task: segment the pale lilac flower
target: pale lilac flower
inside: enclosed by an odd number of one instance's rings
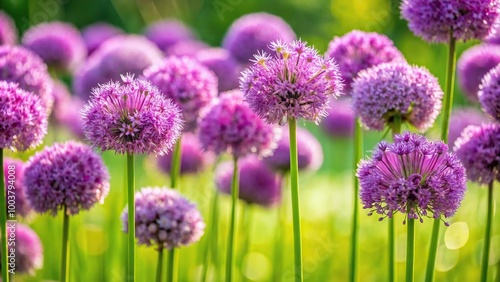
[[[0,10],[0,45],[15,45],[17,41],[18,33],[14,22],[10,16],[4,12]]]
[[[467,126],[472,125],[480,125],[493,122],[488,116],[482,112],[472,107],[466,108],[454,108],[451,115],[449,125],[448,143],[452,147],[456,140],[461,136],[462,132]]]
[[[492,117],[498,122],[500,122],[500,65],[498,65],[491,70],[483,77],[482,82],[479,88],[478,97],[481,104],[483,110]]]
[[[177,43],[182,41],[194,39],[193,33],[191,29],[183,23],[174,19],[164,20],[158,21],[148,26],[144,32],[144,34],[147,38],[147,39],[156,44],[158,48],[164,52],[171,47]]]
[[[209,48],[211,49],[201,50],[196,54],[195,59],[208,68],[213,71],[218,78],[218,86],[219,92],[229,91],[230,90],[237,89],[239,86],[239,76],[242,69],[240,65],[232,56],[227,50],[220,48]]]
[[[333,137],[346,138],[351,138],[354,133],[355,118],[356,119],[354,111],[352,108],[352,102],[346,99],[330,99],[330,107],[327,111],[327,115],[321,124],[321,128],[322,128],[324,132]]]
[[[36,269],[41,269],[43,265],[43,246],[37,234],[31,229],[29,227],[22,224],[16,224],[15,229],[11,228],[7,228],[9,238],[14,230],[16,235],[12,234],[15,239],[15,273],[22,273],[34,275]]]
[[[167,49],[165,52],[167,56],[175,56],[180,57],[184,56],[188,57],[193,58],[197,55],[197,53],[203,50],[211,48],[207,45],[207,44],[201,41],[197,40],[185,40],[176,43]]]
[[[123,31],[117,27],[114,26],[107,23],[99,22],[90,25],[86,27],[82,30],[82,36],[84,41],[89,55],[99,48],[103,43],[109,39],[119,35],[123,34]]]
[[[32,209],[26,197],[26,188],[23,182],[24,176],[25,164],[21,160],[8,158],[4,158],[3,162],[4,168],[4,174],[6,191],[10,191],[15,193],[15,202],[14,209],[16,216],[27,217],[30,213]],[[9,206],[9,198],[6,197],[7,203],[5,207],[12,210]],[[15,188],[13,189],[9,189],[9,185]]]

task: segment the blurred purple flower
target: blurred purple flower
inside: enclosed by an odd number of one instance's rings
[[[23,217],[27,217],[30,213],[32,209],[26,197],[26,188],[23,182],[25,166],[21,160],[16,159],[4,158],[3,162],[4,168],[5,187],[11,185],[14,187],[15,197],[15,214]],[[10,188],[5,190],[11,190]],[[10,176],[12,175],[13,179]],[[8,204],[5,205],[8,207]],[[8,197],[6,200],[8,201]]]
[[[452,147],[456,140],[461,136],[462,132],[467,126],[472,125],[480,125],[484,123],[491,123],[491,120],[483,112],[471,107],[466,108],[454,108],[451,115],[450,119],[449,128],[448,143]]]
[[[195,38],[191,29],[183,23],[174,19],[170,19],[168,20],[164,20],[158,21],[148,26],[144,32],[144,34],[147,38],[147,39],[156,44],[158,48],[164,52],[177,43],[181,41],[190,40]]]
[[[15,45],[17,41],[18,33],[14,22],[10,16],[4,12],[0,10],[0,45]]]
[[[82,36],[86,46],[87,52],[89,55],[99,48],[100,45],[109,39],[115,36],[123,34],[123,31],[117,27],[114,26],[107,23],[100,22],[89,25],[82,30]]]
[[[498,122],[500,122],[500,65],[497,65],[484,76],[481,84],[479,88],[478,97],[481,104],[483,110],[496,120]]]
[[[197,55],[197,53],[203,50],[210,48],[207,44],[201,41],[197,40],[184,40],[186,41],[181,41],[177,43],[176,43],[170,47],[165,52],[167,56],[175,56],[180,57],[184,56],[188,57],[193,58]]]
[[[22,273],[34,275],[36,269],[41,269],[43,265],[43,246],[37,234],[31,229],[29,227],[22,224],[16,224],[16,228],[7,228],[9,238],[14,230],[13,238],[15,236],[15,273]]]
[[[229,91],[230,90],[237,89],[239,86],[239,76],[242,68],[236,60],[232,56],[227,50],[220,48],[209,48],[211,49],[202,50],[196,54],[195,59],[208,68],[213,71],[218,78],[218,86],[219,92]]]
[[[330,99],[330,107],[327,111],[327,115],[321,124],[321,126],[324,132],[333,137],[350,138],[354,135],[355,115],[351,101],[344,99]]]

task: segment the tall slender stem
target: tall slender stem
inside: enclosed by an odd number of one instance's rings
[[[167,269],[167,282],[173,282],[178,280],[177,277],[177,273],[178,257],[176,254],[177,252],[175,248],[173,248],[168,252]]]
[[[238,158],[235,156],[233,156],[233,174],[231,188],[232,202],[231,209],[231,213],[230,226],[228,238],[228,244],[226,262],[226,274],[225,281],[232,281],[233,279],[232,271],[234,264],[234,247],[236,224],[236,218],[237,208],[239,193],[239,181]]]
[[[161,277],[162,279],[163,260],[163,246],[158,249],[157,272],[156,275],[156,282],[160,282],[162,281]]]
[[[415,242],[414,238],[415,234],[415,220],[412,218],[408,218],[407,235],[407,243],[406,264],[406,282],[413,282],[414,274],[414,250]]]
[[[294,257],[295,277],[295,281],[299,282],[303,281],[302,250],[301,233],[300,213],[299,194],[298,171],[297,141],[296,132],[296,121],[294,118],[290,118],[289,121],[290,155],[290,173],[291,187],[292,209],[293,226],[294,242]]]
[[[7,233],[6,224],[7,220],[6,197],[5,181],[4,172],[3,155],[4,149],[0,147],[0,207],[0,211],[1,241],[1,250],[7,250]],[[7,258],[7,252],[3,251],[1,253],[1,265],[2,281],[9,281],[8,269]]]
[[[359,201],[358,197],[359,191],[359,180],[355,173],[354,175],[353,184],[354,184],[353,213],[352,225],[351,234],[352,234],[350,256],[350,271],[349,275],[350,279],[349,281],[353,282],[356,281],[357,275],[357,262],[358,240],[359,211]],[[354,135],[354,155],[353,153],[354,161],[354,171],[356,171],[358,163],[362,157],[363,151],[363,141],[362,130],[357,118],[354,122],[355,123],[354,128],[355,128]]]
[[[207,280],[208,273],[210,262],[210,248],[212,244],[217,244],[217,238],[218,216],[218,192],[215,193],[212,199],[211,208],[211,222],[209,231],[207,239],[207,242],[204,255],[204,262],[202,266],[202,274],[201,281],[204,282]],[[213,261],[212,263],[217,266],[217,261]]]
[[[127,177],[128,199],[128,277],[127,281],[135,281],[135,179],[134,154],[127,154]]]
[[[182,137],[181,135],[175,145],[175,146],[172,159],[170,176],[171,182],[171,186],[170,188],[174,189],[178,188],[178,184],[180,176],[181,159],[182,149]]]
[[[69,233],[70,219],[68,214],[66,205],[64,205],[63,214],[63,225],[62,248],[61,261],[60,276],[60,280],[63,282],[69,281],[69,270],[70,252],[69,237]]]
[[[277,208],[277,221],[275,229],[274,255],[273,272],[273,281],[281,281],[282,271],[283,248],[286,241],[285,234],[287,234],[285,230],[287,225],[285,224],[286,218],[286,210],[287,206],[285,201],[282,200],[280,204]],[[285,173],[281,176],[282,180],[282,185],[281,190],[283,196],[287,191],[289,175]]]
[[[489,256],[491,240],[492,219],[493,217],[493,181],[489,183],[488,188],[487,211],[487,219],[485,232],[483,252],[481,270],[481,277],[480,281],[483,282],[487,281],[487,277],[489,260]]]

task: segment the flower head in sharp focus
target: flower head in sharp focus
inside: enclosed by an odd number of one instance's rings
[[[450,118],[449,127],[448,144],[453,145],[455,142],[461,135],[464,129],[470,125],[477,125],[477,126],[488,123],[491,123],[492,121],[488,116],[481,111],[475,108],[471,107],[465,108],[454,108]]]
[[[465,129],[455,143],[454,149],[457,155],[462,162],[467,171],[467,177],[472,181],[481,184],[488,184],[495,180],[500,182],[500,125],[496,123],[494,124],[487,124],[479,126],[470,126]]]
[[[180,111],[171,100],[164,97],[159,90],[148,81],[143,79],[134,79],[133,75],[122,76],[123,83],[115,82],[110,82],[94,89],[92,97],[82,110],[83,126],[86,136],[94,148],[104,151],[113,150],[119,154],[146,154],[163,155],[171,150],[180,135],[183,123]]]
[[[401,16],[408,21],[409,29],[416,35],[427,41],[444,43],[449,41],[450,30],[454,39],[462,41],[467,41],[473,39],[483,39],[495,30],[498,24],[498,18],[500,14],[500,2],[497,0],[404,0],[401,5]]]
[[[5,187],[13,186],[15,190],[15,211],[16,215],[23,217],[27,217],[30,213],[32,209],[26,197],[26,188],[23,182],[24,176],[25,164],[20,160],[16,159],[4,158],[3,164],[4,168]],[[7,199],[6,207],[8,207],[8,199]],[[13,179],[9,176],[13,175]]]
[[[327,115],[321,124],[323,131],[332,137],[341,138],[350,138],[354,135],[355,116],[351,101],[344,99],[330,99],[330,107],[327,111]]]
[[[217,78],[213,72],[194,60],[187,57],[168,57],[163,61],[148,68],[144,72],[144,77],[157,87],[162,94],[176,103],[182,111],[185,123],[184,131],[193,131],[197,128],[197,124],[200,113],[218,94],[217,87]]]
[[[298,119],[302,118],[319,123],[321,117],[325,116],[330,96],[336,97],[341,95],[343,87],[338,67],[334,60],[325,58],[317,54],[317,50],[308,46],[301,40],[290,43],[285,43],[278,41],[272,43],[271,48],[276,54],[272,57],[264,53],[255,56],[254,65],[244,70],[240,79],[240,89],[244,92],[245,98],[256,113],[268,123],[284,125],[290,118]]]
[[[340,73],[345,85],[345,90],[346,94],[350,94],[351,84],[353,80],[361,70],[383,63],[400,61],[404,62],[405,59],[401,52],[395,47],[393,42],[387,36],[373,32],[366,32],[354,30],[341,37],[335,37],[329,44],[328,49],[325,54],[326,57],[335,59],[339,66]]]
[[[187,26],[183,23],[179,21],[172,19],[167,20],[163,20],[155,22],[148,26],[144,32],[145,37],[152,42],[157,45],[158,48],[164,52],[171,47],[177,43],[182,41],[194,39],[193,31]]]
[[[7,228],[9,238],[15,237],[15,267],[16,273],[25,273],[30,275],[34,275],[36,269],[42,269],[43,263],[43,246],[37,234],[31,229],[29,227],[22,224],[16,224],[16,228]],[[10,233],[15,232],[15,235]]]
[[[0,148],[8,148],[15,151],[24,151],[34,147],[42,143],[44,137],[47,132],[47,126],[48,120],[46,108],[42,104],[41,100],[36,96],[19,88],[17,84],[4,81],[0,81]]]
[[[117,27],[106,23],[99,22],[90,25],[86,27],[82,30],[82,37],[85,43],[87,50],[87,55],[92,53],[107,40],[115,36],[123,34],[123,31]]]
[[[97,203],[102,203],[109,192],[109,175],[107,169],[102,160],[91,148],[86,145],[72,141],[61,144],[57,143],[37,153],[29,159],[25,167],[24,184],[26,188],[26,195],[32,207],[36,212],[41,213],[50,212],[54,217],[61,208],[66,207],[68,214],[73,215],[77,214],[82,210],[88,210]]]
[[[249,204],[254,204],[266,207],[271,207],[278,204],[281,200],[281,177],[270,169],[263,161],[259,160],[256,156],[250,155],[239,161],[239,198]],[[217,169],[215,175],[215,182],[218,190],[226,194],[231,194],[231,184],[233,173],[233,162],[226,162],[220,164]]]
[[[168,188],[146,187],[136,193],[135,204],[136,213],[135,218],[136,231],[135,235],[139,245],[154,246],[160,249],[171,249],[189,245],[199,240],[204,234],[205,225],[200,213],[195,206],[176,191]],[[128,233],[128,210],[124,209],[121,217],[124,231]]]
[[[244,101],[242,93],[238,90],[221,93],[221,94],[206,111],[200,120],[199,127],[199,135],[200,141],[204,150],[211,151],[218,155],[223,153],[228,152],[237,157],[241,157],[253,153],[262,156],[270,155],[276,147],[281,131],[278,127],[267,124],[252,111],[247,102]]]
[[[483,110],[496,120],[498,122],[500,122],[500,64],[486,74],[483,79],[478,93],[478,97],[481,104]]]
[[[361,71],[353,83],[352,98],[354,111],[360,118],[363,125],[369,129],[376,130],[382,130],[385,125],[392,126],[396,119],[400,118],[402,122],[407,122],[420,131],[424,131],[432,126],[441,109],[443,93],[437,79],[426,69],[422,67],[411,66],[405,63],[386,63]]]
[[[381,215],[380,221],[385,217],[392,218],[395,213],[400,212],[405,213],[408,218],[419,219],[423,223],[423,217],[432,215],[434,219],[439,219],[443,216],[447,218],[453,216],[461,204],[466,188],[466,178],[465,169],[457,157],[448,151],[447,145],[440,141],[436,142],[428,141],[425,137],[412,133],[407,132],[395,136],[395,140],[392,144],[382,141],[374,151],[371,159],[362,161],[358,166],[357,173],[360,183],[360,197],[365,209],[370,209],[369,215],[376,213]]]
[[[15,25],[13,20],[12,19],[9,15],[2,11],[0,11],[0,45],[14,45],[16,44],[18,35],[17,34],[18,32]]]
[[[218,86],[219,92],[229,91],[230,90],[237,89],[239,86],[239,77],[241,69],[240,65],[227,50],[220,48],[212,48],[204,50],[197,53],[195,59],[208,68],[213,71],[218,78]]]

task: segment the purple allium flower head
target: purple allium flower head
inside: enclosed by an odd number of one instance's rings
[[[15,237],[15,268],[16,273],[24,273],[32,275],[34,274],[35,270],[42,268],[43,264],[43,246],[37,234],[31,229],[29,227],[22,224],[16,224],[16,228],[7,228],[9,238],[12,232],[16,232],[11,236]]]
[[[61,22],[50,22],[41,24],[32,27],[25,33],[22,39],[23,46],[40,56],[47,65],[56,69],[71,73],[77,69],[84,61],[87,53],[84,41],[80,33],[75,27],[70,24]]]
[[[355,120],[355,116],[351,101],[344,99],[340,99],[336,100],[332,99],[330,101],[330,107],[327,111],[327,115],[321,124],[321,126],[324,132],[333,137],[349,138],[353,136],[354,130]]]
[[[500,12],[500,2],[497,0],[404,0],[401,5],[401,16],[408,21],[409,29],[416,35],[430,42],[439,42],[443,43],[449,41],[450,30],[453,32],[453,37],[457,40],[465,41],[473,39],[482,39],[486,37],[496,28],[498,19]]]
[[[498,122],[500,122],[500,65],[498,65],[488,72],[484,77],[482,81],[478,95],[479,100],[484,111],[492,117]]]
[[[182,119],[179,109],[168,99],[163,96],[160,91],[147,80],[140,78],[134,80],[133,75],[122,76],[123,83],[117,82],[111,82],[94,89],[91,99],[87,103],[82,111],[83,127],[87,138],[94,147],[103,151],[112,150],[120,154],[147,154],[162,155],[168,152],[179,137],[182,127]]]
[[[387,36],[373,32],[366,32],[354,30],[341,37],[336,37],[330,41],[328,48],[325,54],[326,57],[333,58],[339,65],[341,76],[345,84],[345,93],[350,94],[352,81],[357,75],[359,71],[382,63],[404,61],[405,59],[401,52],[395,47],[393,42]]]
[[[49,113],[53,105],[52,89],[52,81],[47,70],[47,67],[37,55],[22,47],[14,46],[0,46],[0,80],[17,83],[20,88],[26,91],[31,92],[40,97],[44,106]]]
[[[26,189],[23,184],[24,172],[24,164],[21,160],[6,158],[4,158],[3,165],[4,165],[4,169],[5,187],[13,186],[15,190],[15,214],[24,217],[28,216],[31,211],[31,207],[28,202],[26,198]],[[7,197],[7,204],[9,199]],[[5,206],[8,207],[9,203]],[[8,190],[13,190],[11,189],[5,189]]]
[[[500,181],[500,124],[485,124],[480,126],[476,126],[472,125],[467,127],[462,133],[461,137],[456,140],[454,148],[458,157],[461,160],[467,171],[467,176],[469,180],[482,184],[488,184],[495,180]]]
[[[107,23],[99,22],[100,23],[95,23],[88,26],[82,30],[82,36],[86,46],[87,50],[87,54],[91,54],[103,43],[109,39],[115,36],[123,34],[122,30],[114,26]]]
[[[174,101],[182,111],[185,122],[184,131],[192,131],[196,129],[200,112],[217,96],[217,78],[213,72],[194,60],[187,57],[167,57],[165,60],[148,68],[144,72],[144,77],[157,87],[164,96]]]
[[[212,48],[204,50],[197,53],[195,58],[202,64],[207,67],[215,73],[218,78],[218,82],[219,92],[229,91],[230,90],[237,89],[239,86],[239,76],[242,69],[240,65],[232,56],[227,50],[220,48]]]
[[[252,111],[247,102],[244,101],[242,93],[238,90],[232,90],[221,94],[206,111],[200,121],[199,126],[199,135],[202,146],[204,150],[211,151],[217,154],[228,152],[239,158],[252,153],[262,156],[270,155],[276,147],[276,143],[280,135],[280,129],[272,125],[267,124]]]
[[[47,132],[47,126],[48,120],[46,108],[42,104],[41,100],[36,96],[19,88],[17,84],[4,81],[0,81],[0,148],[8,148],[12,150],[24,151],[34,147],[42,143],[44,137]]]
[[[95,153],[89,146],[73,141],[69,141],[62,144],[57,143],[37,153],[29,159],[25,167],[24,184],[26,188],[26,195],[33,209],[39,213],[51,212],[54,217],[59,210],[66,206],[68,214],[73,215],[77,214],[82,210],[89,210],[94,204],[103,202],[109,191],[109,175],[107,169],[100,156]]]
[[[164,20],[158,21],[148,26],[145,31],[144,34],[150,41],[157,45],[159,49],[165,52],[169,48],[181,41],[190,40],[195,38],[191,29],[183,23],[177,20],[170,19],[168,20]]]
[[[54,108],[52,112],[53,121],[57,124],[66,127],[76,136],[81,139],[84,139],[85,136],[82,125],[82,118],[80,112],[84,105],[84,102],[78,97],[71,96],[68,89],[65,84],[60,81],[55,81],[53,89],[54,103]]]
[[[476,125],[478,126],[487,123],[491,123],[491,119],[486,115],[482,112],[472,107],[466,108],[454,108],[450,118],[449,127],[448,144],[453,145],[457,139],[461,136],[462,132],[467,126],[472,125]]]
[[[142,36],[132,35],[124,35],[122,36],[116,36],[104,42],[88,59],[75,76],[74,87],[75,94],[85,101],[89,98],[93,88],[97,87],[101,84],[105,84],[112,80],[119,80],[122,74],[130,73],[136,75],[141,75],[146,68],[163,59],[163,53],[152,43]]]
[[[182,137],[181,147],[182,145],[181,154],[181,161],[180,174],[195,174],[202,171],[207,167],[213,163],[214,159],[213,155],[207,152],[203,151],[198,136],[191,133],[185,133]],[[158,166],[164,173],[169,174],[171,170],[172,156],[170,152],[164,156],[160,156],[157,160]]]
[[[181,41],[177,43],[176,43],[170,47],[165,52],[167,56],[174,56],[181,57],[185,56],[187,57],[194,58],[198,52],[210,48],[207,44],[201,41],[197,40],[184,40],[186,41]]]
[[[0,11],[0,45],[15,45],[17,41],[17,30],[13,20],[12,19],[9,15],[2,11]]]
[[[483,44],[481,45],[477,45],[470,48],[463,52],[458,61],[457,66],[457,77],[460,87],[471,101],[476,102],[478,101],[478,93],[482,78],[493,68],[499,64],[500,64],[500,46],[496,45],[489,45]]]
[[[305,129],[298,127],[296,132],[297,136],[298,162],[298,166],[299,170],[315,170],[319,169],[323,161],[323,153],[321,145],[314,135]],[[273,154],[263,159],[265,163],[275,170],[281,172],[286,172],[290,170],[290,145],[289,130],[283,130],[283,133],[276,149]]]
[[[441,141],[435,142],[428,141],[425,137],[413,133],[406,132],[395,136],[392,145],[382,140],[374,151],[371,159],[361,161],[356,172],[360,182],[360,197],[365,209],[371,209],[369,215],[376,213],[382,216],[380,220],[386,217],[392,218],[395,213],[400,212],[407,214],[408,218],[418,219],[422,222],[422,218],[432,212],[433,218],[437,219],[443,217],[448,218],[454,215],[463,199],[466,188],[466,180],[465,169],[456,155],[448,151],[448,146]]]
[[[239,198],[249,204],[255,204],[267,207],[271,207],[278,204],[281,200],[281,177],[270,169],[263,161],[259,160],[256,156],[251,155],[242,159],[238,162],[239,176]],[[215,182],[218,190],[226,194],[231,194],[231,185],[234,167],[233,162],[229,161],[219,165],[215,174]]]
[[[328,59],[318,55],[315,49],[306,45],[304,41],[295,41],[289,44],[279,41],[271,43],[271,49],[276,53],[273,58],[264,53],[256,55],[254,65],[244,70],[240,79],[240,87],[252,109],[268,123],[284,125],[290,117],[296,119],[302,118],[319,123],[321,117],[325,116],[330,96],[336,97],[342,94],[343,86],[337,64],[333,59]]]
[[[135,205],[136,212],[135,217],[136,236],[138,243],[148,246],[152,245],[159,249],[165,248],[170,249],[189,245],[198,241],[204,233],[205,225],[200,213],[193,204],[176,191],[168,188],[147,187],[136,193]],[[126,208],[122,214],[122,220],[124,231],[128,233],[128,211]]]
[[[352,97],[354,112],[361,118],[361,122],[369,129],[376,130],[382,130],[386,124],[392,126],[394,119],[399,115],[402,122],[407,122],[415,127],[420,131],[424,131],[431,126],[441,110],[443,93],[437,79],[426,69],[422,67],[411,66],[405,63],[384,63],[362,71],[361,71],[353,83]]]
[[[223,40],[222,46],[230,52],[236,60],[245,65],[248,65],[255,54],[262,51],[269,51],[268,47],[271,42],[279,40],[286,42],[290,42],[296,39],[296,35],[290,26],[284,20],[277,16],[266,13],[254,13],[245,15],[236,20],[229,28]]]

